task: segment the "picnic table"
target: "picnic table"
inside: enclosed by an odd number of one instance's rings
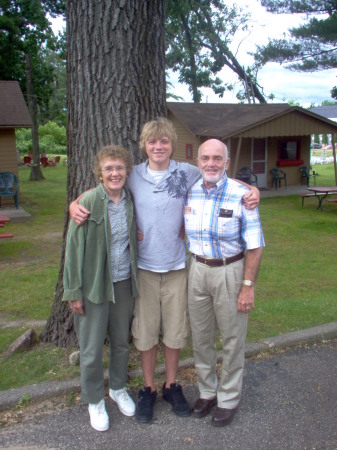
[[[328,195],[333,194],[337,194],[337,186],[324,187],[320,186],[312,186],[314,187],[309,187],[306,189],[312,192],[313,192],[318,199],[318,209],[322,209],[322,203],[323,201]]]
[[[10,222],[10,218],[4,214],[0,214],[0,227],[4,227],[5,223]],[[11,233],[0,233],[0,239],[3,238],[12,238],[15,236]]]

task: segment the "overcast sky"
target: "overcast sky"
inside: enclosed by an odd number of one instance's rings
[[[331,100],[330,91],[337,84],[336,73],[334,69],[312,73],[294,72],[286,69],[279,64],[269,63],[258,73],[258,82],[264,89],[265,95],[274,94],[275,98],[272,103],[286,102],[292,100],[307,108],[311,103],[319,105],[325,100]],[[299,15],[279,15],[267,13],[258,0],[234,0],[237,5],[246,6],[245,10],[251,12],[250,31],[237,36],[231,49],[243,67],[253,63],[253,59],[247,52],[254,52],[256,44],[260,45],[267,44],[269,38],[282,38],[283,34],[291,27],[296,27],[304,21]],[[216,102],[237,103],[236,92],[226,93],[222,99],[217,96],[209,89],[203,89],[204,95],[202,102]],[[170,81],[175,85],[168,90],[173,93],[182,97],[185,102],[193,101],[187,86],[177,83],[177,74],[171,74]],[[238,91],[242,88],[235,75],[228,68],[219,73],[226,83],[234,83]],[[54,31],[61,26],[60,22],[54,25]],[[236,53],[239,44],[239,51]]]

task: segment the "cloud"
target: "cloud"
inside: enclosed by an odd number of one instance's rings
[[[333,86],[337,85],[336,73],[334,69],[310,73],[289,71],[283,66],[277,63],[267,63],[258,74],[258,82],[267,98],[271,93],[275,95],[274,103],[286,102],[291,99],[305,107],[315,104],[320,104],[325,100],[332,100],[330,93]],[[231,47],[232,52],[236,55],[240,64],[246,67],[254,62],[250,53],[254,53],[257,45],[266,45],[271,38],[282,38],[284,33],[288,34],[288,28],[297,27],[307,20],[305,15],[274,14],[268,13],[261,5],[259,0],[236,0],[235,3],[251,13],[251,18],[248,31],[237,33],[234,38]],[[237,103],[236,93],[243,88],[236,75],[228,69],[223,69],[219,75],[225,82],[234,84],[234,91],[226,93],[222,99],[217,96],[209,89],[202,89],[204,102],[218,102]],[[185,101],[192,101],[192,97],[188,91],[188,87],[178,83],[176,74],[170,74],[171,80],[175,85],[174,94],[182,96]]]
[[[336,77],[336,72],[334,69],[312,73],[296,72],[288,70],[276,63],[268,63],[259,75],[259,82],[264,88],[266,94],[274,93],[275,97],[274,102],[279,101],[286,101],[290,99],[294,100],[304,106],[309,106],[311,103],[320,104],[325,100],[331,100],[330,90],[337,84]]]

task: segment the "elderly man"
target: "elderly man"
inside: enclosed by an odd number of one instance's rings
[[[219,140],[211,139],[202,144],[199,149],[197,163],[202,176],[191,188],[187,196],[184,210],[185,226],[189,249],[192,254],[188,285],[188,303],[192,333],[195,363],[198,379],[200,396],[193,406],[191,412],[192,416],[199,418],[206,416],[216,404],[211,423],[215,426],[224,426],[231,422],[237,410],[241,394],[244,363],[244,349],[249,311],[254,308],[254,284],[257,276],[264,240],[257,208],[250,210],[245,209],[242,203],[242,197],[247,188],[227,177],[226,172],[230,163],[226,145]],[[223,351],[223,361],[219,382],[217,377],[216,366],[217,357],[216,342],[217,329],[220,331]]]

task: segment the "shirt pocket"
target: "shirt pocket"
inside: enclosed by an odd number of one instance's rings
[[[88,237],[100,242],[105,239],[105,233],[104,218],[103,214],[99,215],[95,215],[91,214],[88,219]]]
[[[94,224],[99,225],[103,222],[104,218],[103,214],[96,215],[90,214],[90,215],[88,219],[88,223],[90,224]]]
[[[229,240],[233,239],[236,235],[238,226],[238,221],[234,214],[232,217],[218,217],[218,238],[221,240]]]

